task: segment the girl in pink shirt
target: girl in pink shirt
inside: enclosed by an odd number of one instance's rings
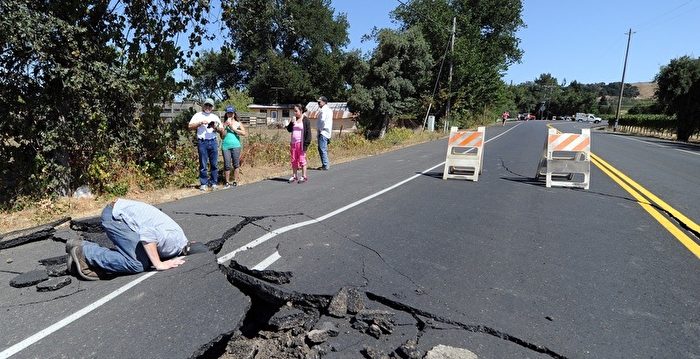
[[[307,181],[307,170],[306,151],[311,142],[311,129],[310,122],[306,115],[304,106],[300,104],[293,105],[294,114],[286,128],[291,133],[290,148],[290,152],[292,172],[292,176],[289,180],[289,183],[297,182],[298,183],[303,183]],[[301,169],[301,177],[298,176],[298,169]]]

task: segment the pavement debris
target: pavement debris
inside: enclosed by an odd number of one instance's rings
[[[65,276],[69,274],[68,268],[66,264],[55,264],[57,265],[52,265],[46,266],[46,270],[49,276],[52,277],[58,277]]]
[[[77,232],[71,229],[67,228],[62,228],[57,230],[56,231],[52,237],[53,240],[59,242],[66,243],[68,240],[73,239],[81,239],[79,232]]]
[[[427,352],[424,359],[478,359],[477,355],[470,351],[466,349],[461,348],[457,348],[444,345],[437,345]]]
[[[81,232],[85,232],[96,233],[103,232],[103,229],[101,225],[101,218],[98,216],[92,217],[75,220],[70,220],[70,228],[76,231]]]
[[[23,273],[13,278],[10,282],[10,286],[17,288],[21,288],[35,285],[41,282],[48,280],[49,278],[47,271],[44,269],[40,269],[38,270],[34,270],[29,272]]]
[[[15,231],[0,235],[0,250],[13,247],[32,242],[43,240],[49,238],[55,231],[55,227],[71,219],[69,217],[65,217],[58,220],[45,224],[25,229]]]
[[[61,256],[52,257],[38,260],[39,263],[43,265],[49,267],[47,266],[66,264],[67,262],[68,255],[59,255]]]
[[[36,285],[37,291],[42,292],[54,291],[62,288],[70,284],[72,281],[70,277],[66,277],[62,278],[52,278],[46,281],[40,283]]]
[[[242,272],[259,279],[268,282],[275,284],[285,284],[290,283],[292,277],[292,273],[287,271],[283,272],[282,271],[266,270],[260,270],[250,269],[234,261],[232,261],[229,268]]]

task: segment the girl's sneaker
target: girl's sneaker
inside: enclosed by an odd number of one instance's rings
[[[297,178],[295,176],[291,176],[293,177],[290,177],[288,181],[289,183],[293,183],[293,182],[297,181]]]
[[[305,182],[309,179],[306,177],[303,177],[299,178],[297,184],[298,182],[300,184]]]
[[[223,188],[226,189],[227,189],[231,188],[231,184],[228,182],[227,181]]]

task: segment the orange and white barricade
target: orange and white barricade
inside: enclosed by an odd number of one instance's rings
[[[546,187],[558,186],[559,187],[576,187],[585,189],[589,189],[590,181],[590,129],[582,129],[581,134],[569,133],[558,133],[557,129],[549,128],[548,135],[544,146],[544,150],[539,164],[536,178],[539,179],[545,176],[546,183]]]
[[[467,130],[459,131],[457,127],[451,127],[443,175],[443,179],[453,178],[477,181],[483,167],[483,154],[485,139],[485,127],[481,126],[475,131],[469,131]]]

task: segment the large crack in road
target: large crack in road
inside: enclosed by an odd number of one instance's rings
[[[443,324],[451,329],[487,335],[515,344],[530,351],[556,358],[567,357],[545,346],[533,343],[485,325],[462,323],[356,287],[341,287],[335,295],[301,293],[287,289],[282,285],[290,283],[293,276],[291,272],[251,269],[233,260],[227,265],[218,265],[230,283],[251,299],[251,304],[238,330],[221,334],[192,354],[190,358],[306,358],[335,357],[396,358],[440,358],[444,357],[477,358],[470,350],[439,345],[429,349],[420,349],[421,338],[428,330],[444,330]],[[209,248],[218,252],[226,241],[234,237],[245,225],[252,224],[266,216],[246,217],[214,242]],[[405,328],[415,328],[411,338],[406,339]],[[381,258],[381,254],[365,245],[352,241],[372,251]],[[397,313],[404,314],[402,322],[397,322]],[[397,328],[405,329],[397,332]]]
[[[453,330],[486,335],[515,344],[527,350],[554,358],[567,358],[546,346],[529,342],[521,338],[485,325],[464,323],[441,316],[357,287],[342,287],[333,295],[302,293],[285,288],[293,280],[293,272],[251,269],[232,260],[227,265],[219,264],[218,268],[233,286],[250,298],[251,303],[236,330],[220,334],[191,354],[190,358],[284,358],[363,357],[371,359],[388,358],[477,358],[467,349],[438,345],[427,349],[420,341],[428,331]],[[271,216],[239,216],[243,219],[220,236],[205,243],[208,250],[215,254],[219,253],[226,242],[232,239],[246,226],[253,225],[269,232],[269,230],[255,223]],[[71,228],[79,232],[84,240],[92,240],[105,245],[106,236],[94,218],[81,221],[71,221]],[[47,267],[65,264],[65,255],[40,260],[41,264]],[[388,265],[379,252],[359,242],[346,238],[355,244],[372,252]],[[77,291],[50,299],[54,300],[85,291],[81,287]],[[362,266],[362,275],[366,282],[370,281]],[[196,215],[212,215],[203,213],[188,213]],[[402,273],[414,285],[420,286]],[[65,238],[53,238],[60,241]]]

